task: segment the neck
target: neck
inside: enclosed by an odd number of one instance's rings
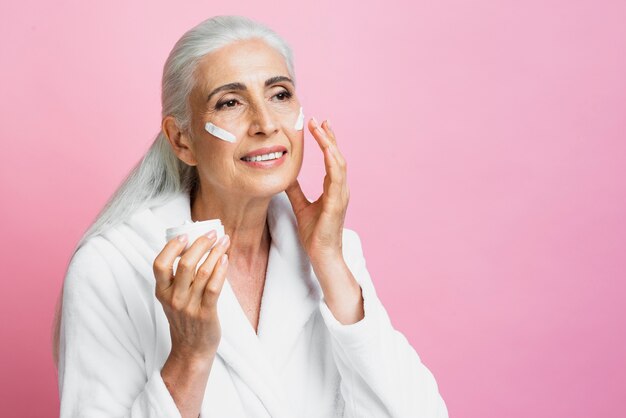
[[[218,194],[207,188],[199,187],[191,198],[191,213],[192,221],[199,221],[211,219],[220,219],[224,227],[225,233],[229,235],[231,242],[228,252],[229,256],[229,264],[235,264],[250,270],[262,257],[266,257],[269,251],[270,237],[267,221],[268,209],[271,197],[249,197],[236,194],[222,193]]]

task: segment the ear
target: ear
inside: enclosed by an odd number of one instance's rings
[[[174,117],[169,115],[162,120],[162,129],[171,146],[173,151],[177,157],[188,165],[193,166],[197,165],[197,161],[195,157],[195,153],[193,149],[192,143],[187,133],[181,131]]]

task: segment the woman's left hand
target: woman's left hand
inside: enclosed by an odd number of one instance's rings
[[[336,261],[343,261],[342,246],[343,227],[349,199],[349,192],[347,184],[346,167],[345,159],[338,150],[335,136],[327,121],[323,122],[320,127],[313,117],[308,124],[308,128],[323,152],[326,172],[324,179],[323,192],[317,200],[313,202],[308,201],[296,179],[286,190],[287,195],[292,205],[297,221],[300,240],[312,263]]]

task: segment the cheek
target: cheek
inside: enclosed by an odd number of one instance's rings
[[[205,115],[202,120],[200,128],[202,131],[204,137],[209,137],[232,143],[238,142],[246,133],[245,120],[243,106],[234,110],[226,110]],[[208,127],[207,125],[213,125],[212,127]]]
[[[293,109],[289,109],[289,111],[281,115],[281,124],[284,130],[289,133],[288,135],[290,138],[296,136],[298,133],[303,131],[304,121],[303,107],[298,106],[296,111]]]
[[[297,131],[293,130],[289,137],[291,148],[291,158],[295,164],[299,168],[302,164],[303,160],[304,146],[303,139],[304,135],[303,131]]]
[[[239,138],[245,135],[245,129],[240,120],[226,120],[223,118],[214,118],[213,120],[205,122],[202,127],[203,131],[203,136],[207,137],[209,136],[232,144],[238,142]]]
[[[302,147],[302,143],[304,136],[303,126],[304,124],[304,117],[302,107],[299,107],[297,112],[292,111],[282,116],[281,121],[282,128],[285,133],[295,149],[297,147]]]
[[[223,178],[224,175],[228,175],[230,171],[229,165],[232,166],[232,151],[228,148],[230,144],[221,141],[217,141],[213,138],[209,138],[204,141],[203,146],[197,148],[197,154],[199,169],[206,175]]]

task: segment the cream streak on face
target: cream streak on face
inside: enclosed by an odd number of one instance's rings
[[[232,143],[236,142],[236,136],[228,131],[217,126],[210,122],[205,123],[205,130],[214,136],[227,142]],[[303,108],[300,107],[298,116],[295,124],[293,129],[299,130],[303,130],[304,120]]]

